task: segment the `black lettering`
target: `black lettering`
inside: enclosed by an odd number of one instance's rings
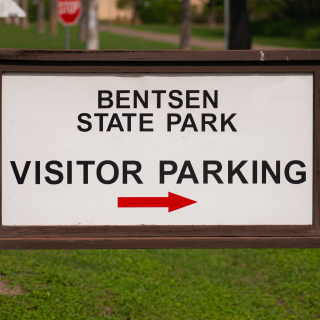
[[[168,161],[160,161],[160,184],[164,184],[165,183],[164,180],[165,175],[172,175],[176,173],[177,171],[177,165],[174,161],[170,161],[170,160]],[[171,165],[172,169],[170,170],[165,170],[165,166],[167,165]]]
[[[132,175],[138,184],[142,184],[143,183],[139,176],[138,175],[139,172],[141,171],[142,167],[141,163],[137,161],[123,161],[123,184],[127,184],[128,182],[128,175]],[[128,169],[129,164],[130,165],[135,165],[136,167],[135,169],[131,170]]]
[[[214,90],[214,102],[211,96],[210,95],[207,90],[204,90],[203,93],[203,104],[205,109],[207,106],[207,99],[208,99],[213,107],[214,108],[218,108],[218,90]]]
[[[172,108],[177,109],[181,107],[182,107],[183,103],[182,99],[173,95],[173,94],[177,93],[178,95],[182,95],[182,92],[178,90],[173,90],[169,92],[169,95],[170,99],[171,99],[178,102],[178,105],[175,105],[171,102],[169,102],[169,106]]]
[[[134,90],[134,108],[137,108],[137,101],[139,98],[140,102],[144,108],[148,108],[148,92],[149,91],[145,90],[145,96],[144,101],[141,96],[137,90]]]
[[[191,94],[195,93],[199,93],[201,91],[197,90],[186,90],[186,108],[200,108],[200,105],[191,105],[191,101],[198,101],[199,99],[199,97],[191,97]]]
[[[91,119],[91,115],[87,113],[81,113],[83,114],[79,114],[78,119],[79,122],[87,125],[87,128],[83,128],[79,125],[78,127],[77,125],[78,130],[82,132],[87,132],[91,130],[92,126],[91,122],[87,120],[84,120],[83,117],[87,117],[87,118]]]
[[[151,117],[154,115],[151,113],[141,113],[140,116],[140,132],[152,132],[153,130],[153,128],[146,128],[145,129],[144,124],[152,124],[152,120],[145,120],[144,117]]]
[[[262,184],[266,184],[266,172],[268,171],[270,175],[276,184],[280,184],[280,161],[276,161],[276,174],[273,172],[270,166],[267,161],[262,161]]]
[[[112,98],[112,92],[108,90],[98,90],[98,108],[111,108],[113,106],[113,102],[111,98]],[[108,101],[110,103],[107,105],[103,105],[102,102],[104,101]],[[108,97],[103,97],[102,95],[104,94],[108,94]]]
[[[46,165],[46,169],[48,173],[53,174],[58,176],[59,177],[55,180],[53,180],[48,176],[46,176],[45,179],[47,182],[48,183],[53,185],[60,184],[63,180],[63,176],[62,172],[58,171],[59,170],[53,169],[52,170],[51,165],[55,165],[59,168],[63,167],[62,166],[61,162],[57,161],[49,161]]]
[[[162,93],[166,93],[166,90],[153,90],[152,93],[156,93],[157,97],[157,108],[161,108],[161,95]]]
[[[221,172],[222,168],[222,164],[218,161],[204,161],[203,164],[203,180],[204,184],[208,184],[208,177],[210,173],[216,180],[219,184],[223,184],[223,182],[218,173]],[[209,165],[215,165],[217,169],[213,170],[209,170]]]
[[[174,125],[179,124],[181,121],[181,116],[178,114],[172,114],[168,113],[167,116],[167,131],[170,132],[171,132],[171,126]],[[176,117],[177,120],[175,121],[172,120],[173,117]]]
[[[185,161],[182,168],[177,181],[177,184],[181,184],[182,180],[185,179],[192,179],[195,184],[197,184],[199,183],[193,168],[191,162],[189,161]],[[186,170],[188,169],[189,170],[189,174],[186,174]]]
[[[257,184],[257,161],[253,161],[252,176],[253,177],[252,180],[253,184]]]
[[[197,132],[198,130],[195,123],[191,113],[189,113],[187,114],[181,129],[181,132],[184,132],[186,128],[191,127],[189,128],[193,128],[193,130]],[[190,124],[188,124],[188,122],[190,119]]]
[[[112,184],[117,181],[117,180],[119,176],[119,170],[117,164],[112,161],[106,160],[107,161],[103,161],[98,165],[97,170],[97,177],[100,182],[104,184]],[[101,172],[104,165],[111,165],[113,168],[114,172],[113,177],[109,180],[105,180],[102,176],[102,172]]]
[[[130,91],[128,90],[117,90],[116,93],[117,100],[116,102],[117,108],[130,108],[130,105],[121,105],[121,101],[128,101],[129,99],[129,97],[124,97],[120,95],[123,94],[130,93]]]
[[[216,116],[214,114],[210,114],[206,113],[201,115],[202,117],[202,131],[205,132],[205,126],[208,125],[211,127],[212,131],[216,132],[217,130],[213,124],[216,120]],[[211,119],[207,120],[206,121],[206,117],[211,117]]]
[[[31,161],[26,161],[21,177],[20,175],[16,165],[15,161],[10,161],[12,168],[18,184],[23,184],[27,174],[29,167],[30,167]]]
[[[288,182],[292,183],[293,184],[300,184],[306,181],[306,172],[304,171],[298,171],[297,170],[296,175],[300,176],[300,179],[292,179],[290,175],[290,168],[294,165],[298,165],[302,168],[306,167],[305,166],[305,164],[301,161],[297,160],[293,160],[288,163],[285,168],[285,176]]]
[[[119,128],[119,129],[122,133],[124,130],[123,128],[120,120],[118,114],[114,113],[111,118],[110,122],[106,131],[110,132],[112,128]]]
[[[247,184],[248,183],[241,171],[241,168],[245,165],[247,161],[241,161],[239,165],[234,169],[233,168],[233,161],[228,161],[228,183],[231,184],[233,183],[233,176],[237,174],[238,175],[240,179],[243,184]]]
[[[108,113],[94,113],[94,114],[95,117],[99,117],[99,131],[103,131],[103,117],[108,116]]]
[[[35,184],[40,184],[40,161],[35,161]]]
[[[88,184],[88,166],[90,165],[94,165],[95,163],[95,161],[77,161],[76,164],[79,165],[83,165],[83,184]]]
[[[127,131],[130,132],[131,132],[132,124],[131,118],[137,115],[136,113],[124,113],[121,115],[127,117]]]
[[[67,161],[67,184],[72,184],[72,161]]]
[[[225,114],[222,113],[221,116],[221,131],[224,132],[225,130],[225,126],[228,125],[229,125],[229,126],[233,132],[237,132],[236,128],[233,125],[231,121],[232,119],[236,114],[232,114],[229,118],[225,120]]]

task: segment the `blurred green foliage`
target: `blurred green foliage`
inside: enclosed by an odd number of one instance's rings
[[[180,21],[181,2],[177,0],[141,0],[138,4],[138,8],[139,16],[142,22],[147,23],[161,23],[174,24],[178,24]]]
[[[287,37],[304,39],[309,40],[320,40],[320,0],[247,0],[247,4],[250,21],[250,27],[253,35],[269,37]],[[157,23],[162,24],[179,24],[180,18],[181,2],[177,0],[138,0],[138,14],[142,23],[153,24]],[[192,7],[192,20],[196,23],[206,24],[210,13],[214,12],[215,24],[222,24],[223,20],[224,0],[205,0],[202,10]],[[118,7],[121,8],[132,6],[135,0],[118,0]]]
[[[248,0],[248,10],[252,18],[256,19],[263,18],[271,19],[276,21],[283,20],[294,20],[301,24],[310,23],[310,21],[320,22],[320,0]]]
[[[285,36],[288,37],[304,38],[310,40],[320,40],[320,25],[314,21],[310,21],[305,24],[300,24],[296,22],[298,21],[288,19],[284,20],[276,20],[264,19],[266,20],[251,21],[250,26],[253,34],[271,37]]]
[[[301,38],[309,40],[320,40],[320,1],[318,0],[248,0],[248,10],[250,18],[250,27],[253,34],[258,35],[272,37],[284,36],[294,38]]]
[[[177,0],[137,0],[137,7],[139,18],[143,23],[152,23],[173,24],[177,24],[180,22],[180,18],[181,2]],[[133,7],[135,0],[118,0],[117,3],[118,8]]]
[[[32,22],[29,29],[22,29],[18,26],[14,25],[6,25],[0,18],[0,48],[13,48],[36,49],[65,49],[65,27],[60,23],[58,23],[58,35],[51,35],[49,31],[49,23],[47,23],[45,33],[41,34],[38,33],[36,23]],[[100,32],[99,36],[100,40],[100,49],[103,50],[173,50],[178,49],[178,45],[171,44],[140,39],[108,33],[109,32]],[[70,26],[70,45],[71,49],[85,49],[85,43],[78,40],[78,26]]]
[[[29,21],[34,22],[37,20],[37,5],[35,0],[29,0],[28,5]],[[45,19],[48,20],[49,18],[49,0],[45,0]]]

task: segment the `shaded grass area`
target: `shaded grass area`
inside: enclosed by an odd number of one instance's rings
[[[154,24],[143,24],[139,25],[121,24],[111,24],[121,27],[125,27],[137,30],[145,31],[149,31],[161,33],[172,34],[180,34],[180,25]],[[213,29],[208,27],[202,26],[192,25],[192,36],[205,39],[212,40],[224,40],[224,32],[223,28],[219,27]]]
[[[30,29],[24,30],[17,26],[11,25],[0,24],[0,48],[13,48],[36,49],[64,49],[65,47],[64,27],[59,23],[58,35],[54,36],[50,35],[48,27],[45,34],[39,34],[37,33],[35,24],[31,24]],[[179,48],[176,45],[138,39],[116,35],[105,32],[100,32],[100,49],[105,50],[174,50]],[[70,28],[70,49],[85,49],[85,43],[79,42],[78,39],[78,27],[76,26]]]
[[[32,23],[30,24],[30,28],[26,30],[21,29],[19,26],[11,25],[7,25],[2,23],[0,26],[0,48],[12,48],[35,49],[64,49],[65,47],[64,27],[59,23],[58,34],[59,35],[53,36],[49,34],[48,25],[44,34],[38,34],[36,28],[36,24]],[[70,27],[70,45],[71,49],[85,49],[85,44],[78,41],[77,38],[77,27]]]
[[[315,40],[307,39],[302,36],[288,37],[273,37],[267,36],[255,35],[254,30],[252,30],[253,38],[253,43],[263,45],[282,47],[294,48],[301,49],[320,49],[320,40]],[[196,38],[200,38],[208,40],[217,40],[224,41],[224,31],[222,27],[210,28],[206,26],[202,26],[192,25],[192,36]],[[130,25],[117,24],[115,25],[130,28],[143,31],[151,31],[160,33],[175,34],[179,34],[180,31],[180,27],[176,25],[147,24],[134,26]]]
[[[24,30],[17,26],[0,23],[0,48],[15,48],[38,49],[65,49],[64,27],[59,23],[58,35],[54,36],[50,35],[48,28],[44,34],[37,33],[35,24],[31,24],[30,29]],[[100,49],[105,50],[174,50],[179,49],[177,45],[140,39],[117,35],[106,32],[100,32]],[[313,49],[320,48],[320,42],[304,39],[295,39],[288,37],[284,38],[278,37],[260,37],[253,37],[254,42],[258,44],[296,48]],[[223,41],[223,28],[218,28],[212,29],[202,26],[193,26],[191,34],[195,37],[210,40],[219,40]],[[179,26],[153,24],[155,25],[139,25],[137,26],[123,25],[118,26],[133,28],[138,30],[172,34],[179,34]],[[71,49],[85,49],[85,43],[78,42],[78,26],[70,27],[70,45]],[[193,47],[193,49],[200,50],[204,48]]]
[[[320,41],[310,40],[297,37],[298,38],[282,37],[277,37],[257,36],[253,36],[253,42],[257,44],[271,46],[285,47],[289,48],[304,49],[320,49]]]
[[[184,319],[305,319],[320,319],[320,267],[320,251],[309,249],[293,249],[289,250],[275,249],[242,249],[210,250],[105,250],[4,251],[0,251],[0,271],[4,280],[11,285],[19,286],[24,294],[13,297],[0,294],[0,319]]]

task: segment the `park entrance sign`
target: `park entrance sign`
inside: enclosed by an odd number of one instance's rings
[[[2,115],[2,195],[0,237],[0,248],[186,248],[229,247],[320,247],[318,170],[319,110],[318,81],[320,76],[315,51],[269,52],[262,55],[257,52],[213,52],[165,52],[158,53],[140,52],[43,52],[5,50],[0,58]]]
[[[2,225],[250,225],[312,224],[313,76],[309,74],[252,74],[248,76],[224,74],[160,74],[110,74],[61,74],[35,73],[31,76],[23,73],[8,73],[3,75],[2,87],[3,119],[3,178]],[[21,214],[21,208],[33,214]]]

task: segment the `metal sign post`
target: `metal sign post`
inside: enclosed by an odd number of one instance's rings
[[[79,248],[161,248],[320,247],[320,50],[265,51],[263,62],[259,51],[167,51],[163,52],[143,51],[74,51],[18,50],[2,49],[0,53],[1,123],[1,188],[0,249]]]
[[[230,20],[230,7],[229,0],[224,0],[224,32],[225,46],[225,50],[228,50],[229,48],[229,38]]]
[[[66,50],[70,49],[70,28],[69,26],[65,26],[65,48]]]
[[[70,26],[76,25],[81,16],[82,12],[82,4],[81,0],[57,0],[57,11],[56,9],[58,19],[65,27],[65,49],[70,49]]]

